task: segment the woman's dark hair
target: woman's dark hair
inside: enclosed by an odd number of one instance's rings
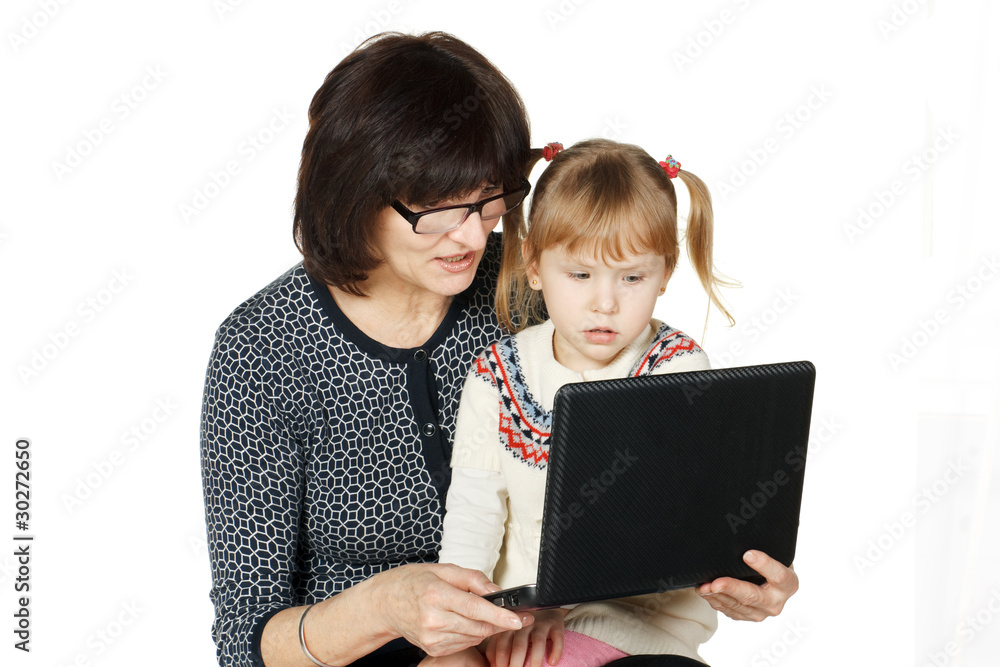
[[[479,52],[451,35],[435,32],[414,36],[385,32],[366,41],[334,68],[314,96],[309,109],[309,129],[303,147],[294,212],[294,236],[308,272],[317,279],[360,296],[365,294],[361,284],[381,262],[375,242],[375,217],[396,198],[407,204],[424,205],[473,192],[485,182],[513,190],[520,184],[530,152],[530,130],[523,102],[511,83]]]

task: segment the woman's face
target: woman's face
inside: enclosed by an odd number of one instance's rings
[[[495,228],[499,220],[484,222],[478,213],[472,215],[457,229],[442,234],[415,234],[409,222],[393,209],[387,206],[377,218],[376,244],[379,254],[384,261],[370,276],[367,282],[378,281],[408,293],[424,291],[441,296],[453,296],[465,290],[472,282],[485,248],[488,234]],[[463,197],[435,203],[434,208],[455,204],[472,203],[494,194],[494,188],[484,187]],[[406,202],[402,202],[416,213],[431,207],[411,206]]]

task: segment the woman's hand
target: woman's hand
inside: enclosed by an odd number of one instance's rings
[[[520,667],[525,664],[526,656],[530,657],[530,667],[542,667],[545,663],[547,643],[551,640],[552,646],[548,662],[554,665],[559,661],[563,649],[564,619],[568,609],[555,609],[533,612],[534,621],[530,626],[517,631],[510,631],[492,636],[488,641],[486,649],[486,656],[492,667]]]
[[[500,589],[480,572],[448,564],[402,565],[370,579],[377,612],[383,613],[397,634],[432,656],[448,655],[479,644],[485,638],[498,632],[520,629],[533,621],[530,614],[519,615],[494,605],[480,596]]]
[[[736,620],[761,621],[768,617],[779,615],[787,601],[798,589],[798,578],[792,567],[788,567],[759,551],[751,550],[744,554],[744,561],[752,568],[766,578],[767,582],[759,586],[742,580],[724,577],[702,585],[698,589],[699,594],[715,609]]]

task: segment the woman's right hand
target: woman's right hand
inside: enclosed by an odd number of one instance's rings
[[[485,638],[499,632],[519,629],[532,623],[531,614],[520,615],[496,606],[479,596],[501,590],[480,572],[448,564],[418,564],[397,567],[370,579],[377,613],[382,613],[398,634],[431,656],[447,655],[478,644]]]

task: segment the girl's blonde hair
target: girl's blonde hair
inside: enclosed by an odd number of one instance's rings
[[[545,308],[540,291],[530,289],[525,271],[545,249],[562,246],[568,251],[622,261],[629,255],[653,251],[664,255],[668,271],[675,269],[679,251],[677,224],[677,197],[672,182],[658,162],[638,146],[593,138],[558,153],[540,177],[532,195],[528,225],[519,209],[504,218],[504,255],[498,279],[497,310],[501,324],[513,333],[544,320]],[[714,272],[712,259],[713,219],[710,194],[702,179],[682,169],[678,174],[690,192],[690,213],[685,234],[688,255],[710,300],[733,325],[734,320],[721,301],[718,287],[737,285]],[[541,149],[533,150],[527,171],[542,157]]]

